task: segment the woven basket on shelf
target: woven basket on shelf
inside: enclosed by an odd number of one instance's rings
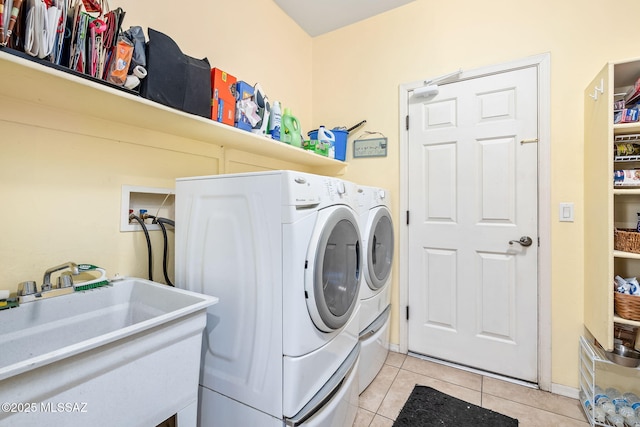
[[[629,295],[614,291],[614,302],[615,312],[621,317],[629,320],[640,321],[640,296],[634,295]]]
[[[640,232],[638,232],[634,229],[616,228],[614,231],[614,249],[621,251],[635,253],[640,253]]]

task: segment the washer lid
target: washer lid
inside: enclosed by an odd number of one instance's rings
[[[366,229],[368,233],[366,244],[366,266],[367,270],[366,279],[368,286],[373,290],[380,289],[387,281],[391,272],[394,250],[394,236],[392,219],[389,210],[385,207],[379,207],[371,210]]]
[[[315,229],[310,243],[308,255],[307,272],[305,276],[305,286],[308,310],[316,327],[322,331],[329,332],[340,328],[346,324],[357,304],[361,273],[361,241],[356,218],[352,210],[345,206],[336,206],[319,211]]]

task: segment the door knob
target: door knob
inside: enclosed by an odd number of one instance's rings
[[[518,240],[510,240],[509,243],[510,245],[514,245],[512,244],[517,243],[524,247],[526,247],[531,246],[533,242],[531,238],[528,236],[523,236]]]

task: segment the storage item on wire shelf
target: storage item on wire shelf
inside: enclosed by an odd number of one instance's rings
[[[630,320],[636,321],[640,321],[640,296],[636,295],[631,295],[618,292],[614,290],[614,306],[616,314],[625,319]]]
[[[624,134],[620,135],[616,135],[614,141],[614,162],[629,162],[640,161],[640,134]]]
[[[623,251],[623,252],[640,253],[640,234],[635,229],[627,228],[616,228],[614,231],[614,250]]]
[[[639,110],[637,106],[632,108],[626,108],[614,113],[614,124],[622,123],[626,123],[637,122],[639,119]]]
[[[631,348],[629,348],[621,344],[616,344],[613,351],[609,352],[605,350],[605,355],[610,361],[623,366],[630,367],[634,368],[640,365],[640,352],[637,351]]]
[[[640,155],[640,140],[635,143],[629,142],[616,142],[614,148],[614,154],[616,157],[625,156],[633,156]]]
[[[628,169],[626,170],[614,170],[614,186],[640,186],[640,169]]]
[[[616,291],[621,293],[633,295],[640,295],[640,285],[636,277],[628,278],[625,279],[618,275],[616,275],[614,279],[615,283],[615,287]]]
[[[620,323],[614,323],[614,344],[621,344],[631,348],[636,348],[636,341],[640,346],[640,336],[637,342],[636,337],[640,331],[640,327],[635,327],[631,325]]]
[[[634,105],[636,103],[640,100],[640,77],[636,79],[635,83],[626,94],[624,98],[625,103],[626,107]]]

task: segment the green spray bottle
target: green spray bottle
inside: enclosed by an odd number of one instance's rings
[[[281,118],[280,140],[293,146],[301,147],[302,145],[301,130],[300,125],[296,117],[292,116],[289,108],[285,108],[284,113]]]

